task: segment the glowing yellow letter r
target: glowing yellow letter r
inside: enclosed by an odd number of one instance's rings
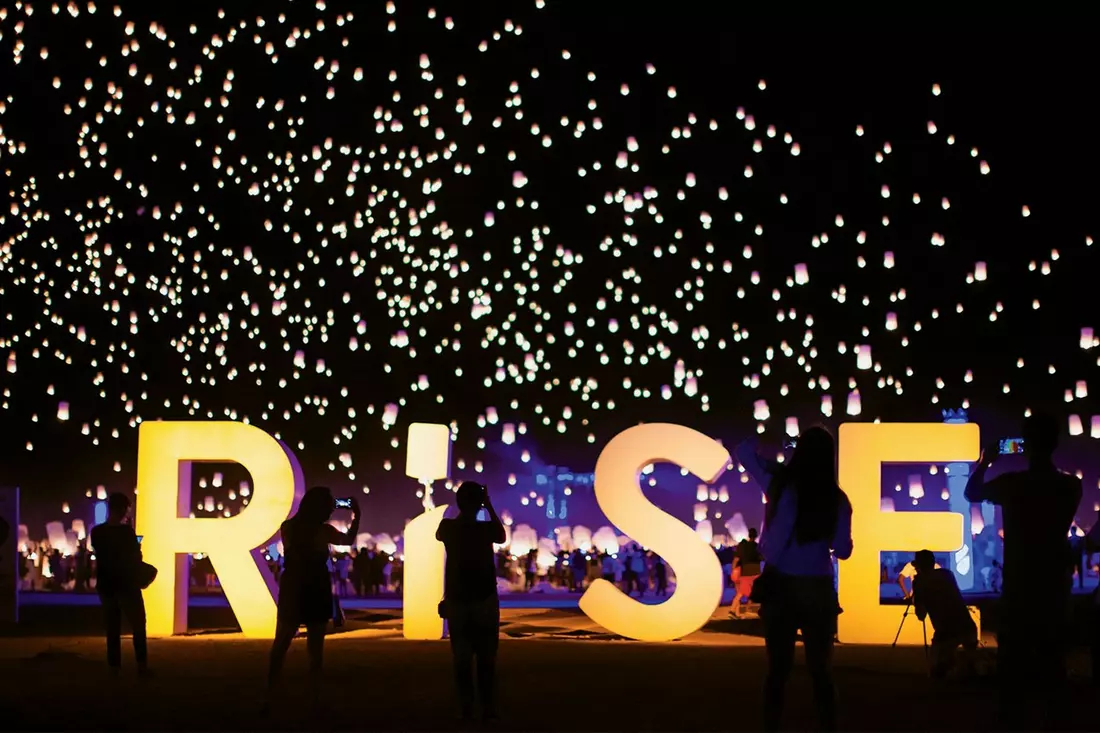
[[[844,643],[887,644],[895,637],[902,615],[901,606],[880,606],[880,552],[929,549],[935,552],[954,552],[963,545],[963,517],[959,514],[945,511],[923,512],[881,512],[882,465],[888,463],[941,463],[974,461],[978,458],[980,434],[977,424],[911,423],[880,424],[866,423],[846,423],[839,427],[839,483],[849,497],[853,508],[852,528],[853,552],[850,559],[839,564],[839,602],[844,611],[838,618],[838,637]],[[921,623],[903,625],[899,644],[921,644]]]
[[[145,561],[159,568],[158,577],[145,593],[149,636],[164,636],[187,631],[187,604],[189,580],[188,553],[206,553],[210,558],[229,603],[246,637],[273,638],[276,624],[275,584],[266,563],[258,563],[256,549],[268,543],[302,496],[304,482],[299,464],[288,448],[258,428],[239,422],[142,422],[139,431],[136,532],[143,537],[142,549]],[[231,518],[188,518],[191,510],[191,466],[193,462],[239,462],[254,480],[251,502]]]
[[[614,437],[599,455],[595,470],[595,493],[599,506],[611,522],[629,537],[660,555],[674,571],[677,585],[671,597],[660,605],[645,605],[626,596],[607,581],[597,579],[580,599],[580,609],[594,621],[610,631],[625,637],[648,641],[663,641],[681,638],[701,628],[710,618],[721,601],[724,577],[715,551],[689,527],[658,508],[646,499],[638,483],[642,469],[650,463],[669,462],[684,468],[708,483],[713,483],[725,470],[730,461],[729,453],[718,442],[695,430],[675,424],[644,424],[629,429]]]

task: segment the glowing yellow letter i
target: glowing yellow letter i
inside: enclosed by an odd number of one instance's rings
[[[258,428],[239,422],[142,422],[139,432],[136,533],[144,536],[142,546],[145,560],[159,569],[158,577],[145,593],[148,635],[162,636],[186,632],[189,577],[188,553],[206,553],[210,558],[229,603],[245,636],[256,638],[273,638],[276,624],[275,583],[265,563],[258,563],[254,550],[269,542],[302,496],[304,485],[301,469],[289,449]],[[254,485],[250,504],[232,518],[190,518],[192,462],[238,462],[250,473]]]
[[[887,551],[930,549],[935,552],[953,552],[963,545],[963,520],[960,514],[949,512],[881,512],[882,465],[889,463],[946,463],[978,460],[980,434],[977,424],[909,423],[880,424],[866,423],[846,423],[839,427],[839,483],[848,495],[853,508],[852,534],[854,551],[850,559],[839,564],[839,602],[844,611],[838,619],[838,637],[843,643],[889,644],[897,632],[902,616],[902,607],[879,605],[880,552]],[[903,627],[899,644],[921,644],[921,624],[912,622]]]

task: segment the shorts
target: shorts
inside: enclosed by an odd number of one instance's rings
[[[740,597],[751,598],[753,585],[755,580],[760,575],[745,576],[741,575],[736,582],[737,592]]]

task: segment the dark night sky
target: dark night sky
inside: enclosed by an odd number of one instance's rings
[[[792,24],[689,2],[649,8],[617,3],[477,3],[440,3],[434,20],[416,3],[400,3],[392,17],[381,3],[238,3],[220,20],[213,4],[139,5],[114,18],[107,5],[74,19],[40,6],[18,34],[14,9],[0,24],[0,94],[9,98],[0,122],[6,139],[25,142],[25,153],[0,155],[7,195],[0,221],[0,347],[17,355],[17,372],[1,371],[0,484],[23,486],[25,514],[36,524],[57,517],[62,500],[79,507],[89,487],[133,488],[137,440],[129,419],[191,419],[183,394],[224,420],[227,408],[296,445],[308,479],[351,492],[369,484],[364,528],[396,532],[418,509],[414,483],[402,476],[407,423],[458,421],[455,457],[483,461],[493,484],[528,470],[517,454],[588,470],[604,442],[639,420],[683,422],[732,443],[753,430],[752,402],[766,398],[772,411],[767,435],[778,438],[786,414],[808,424],[819,417],[820,394],[806,380],[827,375],[838,425],[852,377],[860,388],[864,419],[931,420],[968,398],[984,433],[1010,434],[1027,406],[1084,418],[1085,435],[1067,440],[1063,465],[1084,472],[1086,494],[1079,517],[1089,525],[1099,485],[1088,419],[1097,412],[1097,351],[1078,348],[1080,328],[1100,326],[1090,299],[1099,247],[1084,244],[1094,229],[1093,62],[1084,34],[838,31],[809,17]],[[414,209],[435,201],[416,240],[404,210],[397,235],[378,235],[393,200],[369,203],[370,187],[399,191]],[[430,163],[407,179],[380,164],[415,146],[423,157],[453,142],[455,159]],[[628,224],[621,203],[604,205],[605,192],[640,193],[653,186],[662,221],[640,210]],[[662,478],[654,496],[678,515],[690,516],[694,481]],[[231,313],[225,367],[197,348],[219,313]],[[532,381],[483,386],[482,379],[539,351],[540,371]],[[515,446],[499,445],[500,425],[476,424],[489,406],[531,429]],[[659,397],[678,358],[698,374],[699,394]],[[440,301],[403,325],[384,299],[394,295]],[[63,295],[74,279],[88,285],[92,250],[100,253],[103,293]],[[269,204],[247,193],[249,183],[271,181],[301,175],[292,192],[272,190]],[[31,178],[39,198],[21,212],[45,212],[31,225],[10,210]],[[523,271],[535,227],[548,227],[534,280]],[[452,280],[440,255],[454,242],[470,269]],[[201,48],[242,19],[248,27],[208,59]],[[96,124],[112,80],[122,91],[122,112]],[[515,313],[505,346],[480,347],[486,324],[500,328]],[[370,209],[377,220],[340,238],[331,227]],[[491,290],[494,311],[475,322],[470,290]],[[882,373],[856,370],[855,344],[869,344]],[[391,109],[405,129],[377,135],[374,111]],[[382,431],[381,406],[406,398],[394,429]],[[74,216],[79,210],[103,220],[90,244]],[[272,283],[288,283],[286,313],[272,316]],[[703,302],[678,297],[675,290],[704,275]],[[638,174],[614,165],[633,135]],[[477,50],[509,17],[524,29]],[[345,194],[352,159],[375,166]],[[585,256],[580,267],[553,263],[557,246]],[[519,83],[524,120],[505,105],[512,80]],[[809,265],[810,284],[787,289],[796,262]],[[675,334],[641,308],[648,303],[679,323]],[[599,382],[588,402],[569,386],[575,378]],[[93,167],[84,169],[79,136],[84,121],[98,140],[84,140]],[[292,50],[283,43],[293,26],[315,29]],[[130,19],[141,50],[119,56]],[[267,152],[294,153],[296,171],[272,164]],[[988,262],[989,281],[966,284],[976,261]],[[179,302],[157,292],[166,277],[178,278]],[[671,353],[642,365],[636,357],[659,343]],[[436,356],[431,347],[458,335],[463,348]],[[1090,381],[1088,398],[1063,401],[1078,380]],[[734,500],[751,520],[760,507],[747,493]],[[335,145],[316,161],[300,159],[331,136]],[[904,394],[875,386],[887,374],[903,380]],[[174,49],[149,34],[150,19],[163,24]],[[429,54],[434,80],[420,79],[419,54]],[[691,140],[669,137],[695,113]],[[419,354],[389,344],[404,329]],[[465,127],[454,107],[460,96],[474,117]],[[263,265],[258,275],[242,259],[247,245]],[[500,201],[509,202],[487,229],[482,217]],[[444,220],[455,233],[446,243],[431,231]],[[553,429],[566,405],[573,411],[564,434]],[[816,358],[802,345],[810,314]],[[430,106],[430,126],[420,127],[413,109]],[[757,121],[752,132],[734,115],[740,106]],[[541,285],[519,302],[514,282]],[[711,332],[703,350],[691,337],[698,325]],[[345,451],[354,458],[354,481],[337,459]],[[59,400],[70,402],[71,420],[55,420]],[[1049,277],[1027,269],[1032,260],[1053,265]],[[421,373],[430,377],[428,392],[409,391]],[[424,177],[442,182],[438,192],[421,194]],[[619,258],[599,247],[606,237],[623,249]],[[897,313],[899,330],[884,330],[885,312]],[[624,365],[624,338],[636,348],[634,363]],[[785,340],[795,356],[765,354]],[[367,264],[358,277],[349,261],[353,251]],[[798,319],[776,322],[776,311],[794,308]],[[278,65],[263,53],[268,39],[278,47]],[[193,337],[184,359],[172,339]],[[571,278],[560,295],[552,287],[568,268]],[[623,378],[653,394],[635,399]],[[197,63],[203,66],[203,83],[187,85]],[[530,181],[520,192],[512,186],[516,169]],[[796,158],[782,138],[788,131],[801,148]],[[472,165],[470,176],[455,175],[454,160]],[[417,249],[407,263],[396,249],[410,243]],[[295,370],[292,355],[301,349],[308,368]],[[873,156],[889,141],[892,151],[880,165]],[[70,324],[85,326],[87,342],[68,332]],[[321,416],[305,397],[329,400]],[[26,43],[18,66],[11,57],[18,39]],[[181,264],[164,235],[179,237]],[[323,76],[334,58],[340,63],[333,82]],[[750,374],[761,375],[759,389],[742,386]],[[897,267],[882,267],[885,251],[894,252]],[[830,241],[815,249],[810,238],[825,232]],[[734,343],[733,322],[751,336]],[[578,140],[571,133],[578,119],[588,127]],[[83,94],[89,105],[63,114]],[[260,307],[249,316],[241,292]],[[618,304],[606,282],[624,288]],[[313,173],[330,160],[323,184]],[[316,374],[317,358],[334,374]],[[355,21],[336,25],[350,7]],[[210,165],[219,144],[222,168]],[[129,333],[132,310],[141,330]]]

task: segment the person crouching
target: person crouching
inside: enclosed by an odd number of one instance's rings
[[[970,673],[974,670],[973,656],[978,646],[977,628],[962,597],[954,575],[950,570],[937,567],[933,553],[928,550],[922,550],[915,554],[913,562],[916,574],[912,581],[913,603],[917,618],[923,622],[928,618],[933,622],[934,634],[931,643],[931,674],[933,678],[942,679],[955,667],[955,655],[960,645],[964,651],[964,669]]]

